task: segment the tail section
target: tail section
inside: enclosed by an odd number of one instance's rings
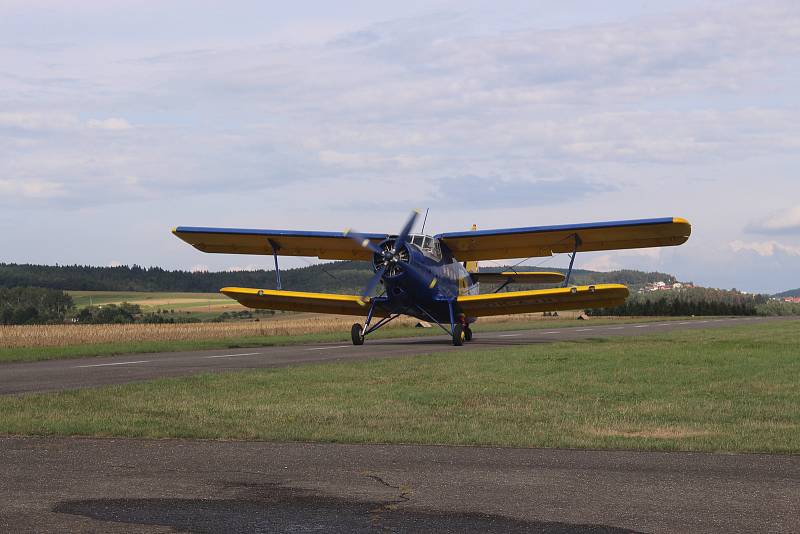
[[[478,261],[468,261],[463,263],[464,266],[469,273],[477,273],[479,269]],[[477,228],[477,225],[473,223],[471,230],[476,232]]]

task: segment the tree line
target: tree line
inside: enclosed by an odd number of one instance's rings
[[[101,306],[89,306],[77,310],[72,297],[62,290],[36,287],[22,287],[6,288],[0,287],[0,325],[60,324],[70,322],[86,324],[164,323],[187,322],[200,322],[198,318],[177,316],[151,312],[144,313],[139,305],[130,303],[108,304]]]
[[[6,325],[15,324],[51,324],[64,322],[67,316],[74,310],[75,306],[72,298],[63,291],[37,287],[14,287],[10,288],[0,287],[0,324]]]
[[[624,304],[615,307],[586,310],[588,315],[601,316],[673,316],[744,315],[787,315],[800,314],[800,306],[793,306],[788,303],[772,300],[768,296],[743,293],[736,290],[726,290],[698,287],[675,290],[635,293],[628,298]]]
[[[268,289],[275,288],[275,272],[266,270],[209,272],[193,272],[178,270],[168,270],[157,267],[126,266],[110,267],[84,266],[80,265],[60,266],[0,263],[0,287],[34,286],[65,290],[123,291],[214,292],[225,286],[254,287]],[[340,293],[360,292],[367,283],[372,274],[372,269],[367,262],[336,262],[292,269],[281,270],[282,287],[298,290]]]
[[[124,266],[112,267],[83,266],[79,265],[63,266],[0,263],[0,287],[38,287],[66,290],[123,291],[214,292],[225,286],[252,287],[267,289],[275,289],[275,272],[266,270],[209,272],[191,272],[179,270],[167,270],[157,267]],[[360,294],[374,272],[368,262],[342,261],[281,270],[282,288],[301,291]],[[572,280],[576,284],[622,283],[634,288],[660,280],[672,284],[675,280],[674,276],[665,273],[624,270],[609,272],[596,272],[584,270],[574,270]],[[517,271],[547,270],[561,272],[566,270],[520,266],[516,266]],[[507,265],[481,269],[486,272],[512,270]]]

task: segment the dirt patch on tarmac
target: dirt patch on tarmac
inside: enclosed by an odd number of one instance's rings
[[[537,532],[554,534],[581,533],[605,534],[630,533],[635,531],[608,526],[520,520],[492,514],[447,512],[420,509],[406,506],[402,497],[385,501],[353,500],[315,494],[307,490],[270,485],[257,484],[244,486],[239,498],[217,499],[144,498],[136,499],[92,499],[63,501],[55,506],[53,512],[81,516],[101,521],[137,525],[166,526],[178,531],[201,532],[439,532],[447,533],[474,532],[498,533]]]

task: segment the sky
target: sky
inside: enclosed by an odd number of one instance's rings
[[[575,267],[602,270],[625,268],[664,271],[705,286],[772,292],[800,287],[800,7],[799,1],[588,1],[229,2],[112,0],[72,2],[0,0],[0,262],[105,265],[132,264],[188,269],[272,268],[271,257],[203,254],[172,236],[170,228],[181,225],[397,233],[413,208],[430,208],[426,232],[500,228],[672,216],[687,218],[694,225],[691,239],[680,247],[579,254]],[[569,260],[561,256],[528,260],[525,265],[562,266]],[[302,266],[317,259],[285,258],[282,266]]]

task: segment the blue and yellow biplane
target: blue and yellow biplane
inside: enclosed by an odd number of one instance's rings
[[[414,211],[399,234],[271,230],[192,227],[176,227],[172,233],[204,253],[274,255],[277,290],[227,287],[219,291],[251,308],[365,316],[365,324],[355,323],[350,331],[354,345],[362,345],[365,337],[399,316],[407,315],[437,324],[451,336],[454,346],[472,339],[471,324],[478,318],[486,316],[615,306],[624,302],[630,292],[623,284],[569,286],[572,269],[577,252],[681,245],[690,237],[690,223],[683,218],[663,218],[490,230],[455,232],[428,235],[411,233],[419,213]],[[301,292],[282,290],[278,260],[280,255],[314,257],[330,260],[371,260],[375,273],[360,296]],[[556,253],[570,254],[570,264],[566,274],[555,272],[514,272],[478,273],[477,261],[551,256]],[[546,284],[558,283],[561,287],[532,290],[499,292],[510,284]],[[480,281],[501,285],[494,293],[480,294]],[[371,296],[378,284],[384,284],[381,296]]]

